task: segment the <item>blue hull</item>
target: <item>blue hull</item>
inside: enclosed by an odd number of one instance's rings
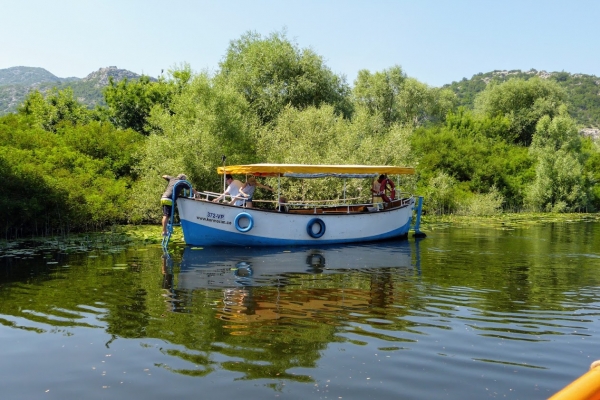
[[[326,240],[328,239],[280,239],[250,235],[246,233],[230,232],[193,223],[183,220],[181,223],[186,243],[190,245],[207,246],[279,246],[302,245],[312,245],[316,244],[323,245],[343,243],[353,243],[377,241],[381,240],[406,237],[410,228],[410,220],[400,227],[391,231],[382,234],[357,238]]]

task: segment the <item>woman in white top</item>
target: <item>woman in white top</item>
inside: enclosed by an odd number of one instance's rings
[[[253,204],[252,203],[253,196],[257,186],[258,187],[269,190],[274,193],[274,190],[270,186],[264,185],[256,181],[256,179],[254,176],[250,176],[247,180],[245,184],[241,188],[238,197],[239,198],[245,199],[247,208],[252,208]]]

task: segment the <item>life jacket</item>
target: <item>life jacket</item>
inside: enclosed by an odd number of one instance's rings
[[[388,177],[381,182],[380,191],[380,195],[383,201],[388,203],[395,199],[395,186],[393,182]],[[390,197],[386,196],[386,192],[388,184],[390,187]]]

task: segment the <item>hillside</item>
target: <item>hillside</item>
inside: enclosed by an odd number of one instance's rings
[[[138,79],[140,75],[124,69],[120,69],[114,66],[110,66],[91,73],[84,78],[59,78],[43,68],[27,67],[13,67],[5,69],[0,69],[0,115],[15,112],[31,90],[38,90],[43,93],[54,87],[59,89],[72,88],[75,98],[90,108],[104,104],[102,90],[108,85],[109,75],[117,81],[124,79]]]
[[[79,78],[61,78],[57,77],[45,69],[36,67],[30,67],[18,66],[5,69],[0,69],[0,86],[16,85],[31,86],[38,85],[42,83],[51,82],[60,83],[60,82],[77,80]]]
[[[454,91],[459,99],[459,104],[468,108],[472,108],[477,94],[485,89],[490,82],[504,82],[508,80],[518,78],[527,80],[537,76],[543,79],[552,79],[559,83],[568,93],[570,103],[569,111],[572,116],[582,127],[592,130],[600,128],[600,78],[593,75],[577,74],[572,74],[565,72],[550,72],[533,70],[526,71],[517,70],[505,71],[496,71],[474,75],[471,79],[464,78],[460,81],[443,86]]]

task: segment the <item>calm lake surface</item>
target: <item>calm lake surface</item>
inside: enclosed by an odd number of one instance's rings
[[[433,399],[481,399],[486,398],[545,399],[588,370],[590,363],[600,358],[600,224],[595,222],[548,223],[509,231],[490,227],[448,227],[429,231],[426,239],[319,248],[201,248],[172,244],[166,257],[158,245],[119,247],[80,242],[58,243],[58,247],[0,249],[0,386],[3,399],[164,399],[168,398],[253,399]]]

